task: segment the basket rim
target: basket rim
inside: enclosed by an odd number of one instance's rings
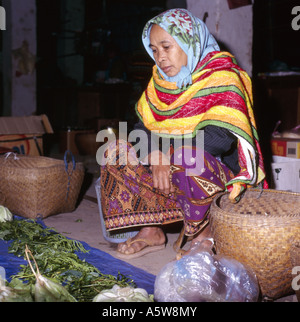
[[[252,188],[247,188],[246,192],[248,191],[253,192],[257,192],[261,193],[265,192],[275,194],[287,195],[291,195],[300,197],[300,193],[287,191],[281,190],[269,189],[265,189],[250,187]]]
[[[18,155],[18,160],[14,160],[16,161],[16,163],[12,162],[5,162],[6,160],[4,157],[0,156],[0,167],[12,168],[15,170],[23,170],[21,171],[31,170],[29,171],[35,170],[48,169],[52,167],[62,166],[61,165],[65,162],[63,161],[65,160],[48,157],[42,156],[36,156]],[[37,161],[35,160],[45,161],[49,163],[47,164],[40,165],[36,164],[33,164],[29,166],[25,167],[20,166],[19,167],[17,162],[20,161],[22,162],[23,160],[28,161]],[[83,166],[83,162],[76,162],[76,167],[81,167]],[[9,159],[9,161],[14,161],[11,159]],[[70,163],[69,161],[68,164]]]
[[[237,213],[233,216],[237,217],[239,216],[244,218],[249,217],[256,218],[261,218],[265,219],[272,218],[287,218],[291,219],[296,218],[299,222],[300,214],[300,209],[299,212],[295,213],[287,214],[280,214],[280,217],[276,214],[268,214],[264,216],[257,213]],[[287,195],[291,196],[298,197],[300,198],[300,193],[291,192],[279,190],[267,189],[252,188],[248,188],[245,193],[247,193],[247,191],[254,192],[262,193],[265,192],[275,194]],[[229,194],[229,192],[222,192],[217,194],[212,203],[212,207],[215,207],[222,215],[223,216],[229,215],[229,212],[223,209],[218,205],[218,201],[224,196]]]

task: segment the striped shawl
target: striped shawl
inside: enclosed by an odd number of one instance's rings
[[[192,76],[193,84],[180,90],[175,84],[162,79],[155,64],[153,68],[153,75],[146,89],[136,106],[136,113],[149,130],[158,132],[162,136],[177,138],[184,137],[194,137],[197,131],[208,125],[212,125],[226,128],[238,138],[238,152],[241,171],[234,179],[227,183],[227,188],[235,182],[242,182],[249,185],[256,185],[264,180],[265,174],[253,110],[252,83],[246,72],[237,65],[235,59],[229,52],[211,52],[199,63]]]

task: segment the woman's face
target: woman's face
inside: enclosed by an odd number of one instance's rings
[[[154,58],[158,66],[167,76],[172,77],[177,75],[181,69],[181,67],[187,65],[187,56],[171,35],[170,35],[163,29],[155,23],[152,27],[150,34],[150,48],[152,49]]]

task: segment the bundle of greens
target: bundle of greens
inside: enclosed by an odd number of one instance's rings
[[[52,281],[41,275],[37,264],[31,252],[26,245],[25,253],[30,267],[36,279],[34,290],[34,296],[36,302],[76,302],[76,299],[71,295],[69,293],[63,286],[57,283]],[[36,272],[32,265],[29,256],[30,254],[36,266]]]
[[[9,252],[19,257],[24,257],[26,246],[30,249],[39,268],[39,275],[63,286],[70,295],[78,301],[83,302],[91,302],[95,296],[105,289],[110,289],[115,285],[122,287],[132,286],[135,287],[133,280],[121,274],[117,276],[103,274],[94,266],[85,261],[80,259],[75,252],[81,252],[86,253],[87,251],[80,242],[69,239],[50,228],[45,228],[40,224],[32,220],[15,220],[6,222],[0,224],[0,239],[10,241]],[[34,287],[37,279],[35,274],[32,270],[29,265],[21,265],[20,271],[15,275],[11,277],[11,281],[8,287],[12,287],[17,284],[20,286],[20,281],[24,283],[24,288]]]

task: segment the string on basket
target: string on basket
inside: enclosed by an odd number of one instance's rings
[[[262,195],[263,191],[263,183],[262,182],[258,184],[258,188],[260,188],[260,192],[257,198],[258,199],[260,199]]]
[[[65,167],[66,172],[68,176],[68,182],[67,187],[66,200],[68,200],[69,193],[70,191],[71,179],[73,172],[74,171],[76,167],[76,163],[73,155],[71,151],[67,150],[65,153],[64,157]],[[70,155],[72,160],[73,166],[70,171],[69,167],[69,163],[67,159],[67,156]]]

